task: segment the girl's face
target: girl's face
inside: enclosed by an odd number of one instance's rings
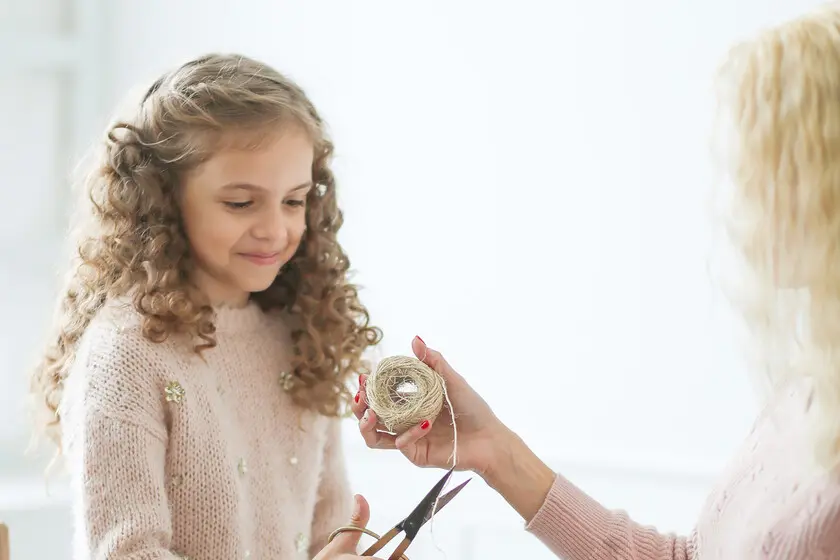
[[[294,127],[287,130],[275,140],[257,150],[222,150],[187,175],[183,183],[180,202],[183,222],[196,266],[193,280],[214,304],[244,305],[251,293],[267,289],[275,279],[281,268],[296,252],[305,230],[306,197],[312,187],[313,143],[302,129]]]

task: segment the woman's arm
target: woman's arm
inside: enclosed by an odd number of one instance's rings
[[[651,527],[642,526],[632,521],[625,512],[608,510],[564,478],[556,474],[515,434],[510,432],[505,436],[499,438],[498,455],[482,477],[526,520],[527,530],[533,534],[558,556],[572,560],[686,560],[691,557],[687,539],[673,535],[663,535]]]
[[[543,505],[556,479],[556,475],[521,439],[511,432],[507,432],[498,445],[493,448],[496,455],[482,476],[487,484],[501,495],[526,522],[530,522]]]
[[[458,418],[458,469],[477,472],[526,520],[527,528],[557,555],[568,560],[682,560],[690,557],[686,539],[658,533],[655,529],[635,524],[624,512],[608,510],[564,478],[555,474],[528,446],[496,417],[488,405],[446,361],[441,354],[426,347],[422,340],[415,338],[412,345],[416,356],[438,372],[445,380],[449,396]],[[366,407],[362,394],[354,406],[354,412],[360,419],[360,433],[371,448],[400,450],[410,461],[419,466],[449,467],[454,435],[447,410],[443,410],[440,417],[421,424],[396,437],[378,431],[376,415]]]

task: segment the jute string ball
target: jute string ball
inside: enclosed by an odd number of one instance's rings
[[[424,420],[433,421],[441,411],[445,396],[445,384],[441,376],[430,367],[414,357],[402,356],[391,356],[381,360],[366,381],[365,388],[368,406],[376,415],[380,422],[389,432],[400,434]]]

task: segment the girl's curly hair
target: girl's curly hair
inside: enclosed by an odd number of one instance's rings
[[[77,344],[93,318],[110,298],[130,297],[142,320],[142,334],[157,343],[176,333],[191,335],[196,353],[216,346],[213,308],[189,282],[192,260],[176,200],[181,177],[224,147],[245,139],[243,147],[256,147],[286,125],[304,126],[314,142],[313,182],[306,208],[306,230],[298,251],[269,288],[251,296],[263,309],[283,309],[295,319],[292,397],[298,404],[331,416],[344,415],[351,395],[346,385],[349,375],[367,371],[363,351],[381,340],[381,330],[370,325],[368,311],[359,301],[357,287],[347,281],[349,260],[336,238],[343,221],[336,199],[335,179],[329,165],[333,149],[318,113],[301,88],[269,66],[243,56],[211,54],[192,60],[154,82],[129,120],[113,124],[82,184],[92,204],[86,207],[76,243],[77,255],[60,302],[54,333],[42,360],[32,374],[31,387],[37,410],[37,428],[60,446],[58,409],[63,381],[74,359]]]

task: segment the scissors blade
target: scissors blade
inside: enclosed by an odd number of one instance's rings
[[[471,479],[468,479],[456,487],[439,498],[435,507],[427,513],[423,523],[424,524],[431,519],[432,515],[436,514],[445,506],[469,483]]]
[[[425,496],[414,510],[405,518],[401,524],[401,528],[405,533],[407,539],[413,540],[425,522],[427,518],[435,508],[435,504],[438,500],[439,496],[454,471],[454,466],[438,481],[429,493]]]
[[[401,532],[405,532],[405,537],[398,548],[402,553],[408,547],[424,524],[430,520],[433,514],[439,511],[453,499],[466,485],[471,479],[467,480],[440,497],[440,493],[453,473],[454,469],[450,469],[421,502],[409,515],[362,553],[362,556],[370,556],[378,552],[382,549]]]

